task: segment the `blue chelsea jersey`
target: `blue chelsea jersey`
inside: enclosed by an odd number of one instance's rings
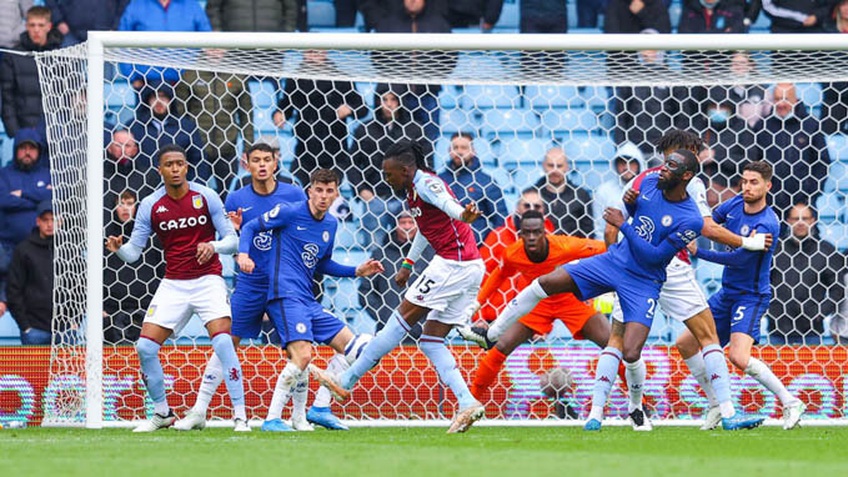
[[[308,198],[302,189],[294,185],[277,182],[275,188],[270,194],[264,195],[257,193],[251,183],[229,194],[224,205],[227,212],[234,212],[241,208],[243,216],[242,225],[260,216],[280,203],[286,204],[304,201]],[[263,289],[268,286],[268,262],[272,245],[272,234],[266,230],[255,236],[248,255],[255,262],[256,267],[252,274],[239,274],[237,285],[251,285]]]

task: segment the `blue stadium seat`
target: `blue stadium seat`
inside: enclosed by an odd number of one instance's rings
[[[504,75],[504,66],[500,60],[491,56],[487,56],[483,53],[471,52],[460,52],[457,64],[454,69],[453,76],[463,78],[480,78],[481,76],[487,78],[502,78]],[[475,28],[475,33],[479,33],[479,28]],[[463,102],[463,107],[467,104]]]
[[[836,190],[844,192],[848,192],[848,171],[846,168],[846,162],[834,161],[829,165],[829,178],[834,181]]]
[[[502,140],[497,148],[499,165],[504,168],[511,171],[510,167],[514,167],[518,164],[534,164],[536,168],[540,169],[540,165],[546,153],[553,145],[550,140],[540,138],[526,139],[513,138]]]
[[[514,187],[512,181],[511,173],[502,167],[495,167],[487,170],[486,172],[489,173],[495,182],[505,194],[510,193],[515,193]]]
[[[593,132],[599,128],[598,119],[596,115],[593,111],[583,108],[572,108],[570,109],[560,109],[548,110],[542,113],[541,120],[542,127],[556,137],[560,136],[564,133],[575,131],[586,132]]]
[[[104,101],[107,107],[111,109],[119,109],[122,107],[134,107],[136,104],[137,96],[131,85],[124,81],[116,80],[117,81],[104,83]]]
[[[820,222],[818,226],[822,239],[826,240],[836,246],[839,250],[844,252],[848,247],[848,226],[841,222],[835,222],[827,224]]]
[[[515,109],[519,107],[520,103],[520,97],[518,87],[513,85],[467,85],[465,89],[464,93],[461,97],[461,103],[464,109],[508,108]]]
[[[835,134],[827,137],[828,150],[831,161],[839,161],[848,162],[848,135],[842,134]]]
[[[771,19],[763,12],[761,12],[756,21],[752,24],[750,28],[750,32],[754,32],[765,33],[770,32],[771,23]]]
[[[519,1],[514,1],[510,2],[504,1],[500,16],[494,27],[494,32],[518,32],[519,26]]]
[[[16,323],[11,314],[7,312],[6,314],[0,316],[0,345],[20,345],[20,331]]]
[[[273,121],[273,115],[276,110],[276,106],[272,107],[260,107],[256,105],[254,107],[253,116],[254,128],[258,131],[260,135],[274,135],[279,131]]]
[[[811,111],[816,111],[820,110],[822,103],[823,95],[822,86],[818,83],[796,83],[796,91],[798,98],[806,104]]]
[[[307,1],[307,19],[310,29],[313,27],[335,27],[335,7],[333,3],[320,1]]]
[[[540,125],[540,120],[537,114],[532,111],[520,109],[491,109],[484,111],[481,120],[481,135],[488,138],[495,138],[518,137],[531,138]]]
[[[0,167],[5,166],[11,163],[14,157],[14,139],[8,136],[4,133],[0,134]]]
[[[597,161],[605,159],[609,160],[614,157],[616,148],[612,140],[605,136],[598,136],[590,134],[572,132],[569,136],[563,138],[564,147],[567,155],[572,161]]]
[[[602,111],[608,109],[610,97],[610,93],[608,88],[604,86],[586,86],[581,88],[580,92],[587,106],[591,109],[596,112]]]
[[[827,223],[843,219],[845,212],[844,208],[845,204],[845,196],[840,193],[831,192],[829,193],[825,193],[818,198],[816,202],[816,209],[818,213],[820,221]]]
[[[277,102],[278,100],[279,84],[273,81],[265,80],[261,81],[249,80],[248,86],[254,108],[276,108]]]
[[[373,82],[355,82],[354,84],[356,90],[362,97],[366,105],[373,109],[379,106],[375,102],[375,94],[377,86],[377,83]]]
[[[359,245],[356,239],[356,231],[357,227],[356,223],[349,221],[339,221],[334,244],[335,247],[346,250],[359,249]]]
[[[574,107],[579,107],[584,105],[584,99],[580,95],[577,87],[573,86],[540,85],[528,85],[524,92],[524,97],[528,106],[533,109],[563,108]]]
[[[342,313],[348,310],[356,310],[360,309],[357,279],[353,278],[336,278],[325,281],[325,290],[332,306],[331,310],[336,313]]]
[[[721,278],[724,266],[703,260],[699,260],[695,267],[696,278],[707,296],[709,296],[716,292],[721,287]]]
[[[591,191],[595,189],[608,179],[612,177],[612,170],[609,160],[600,160],[598,161],[582,161],[572,162],[572,168],[570,172],[570,180],[576,185],[581,186]]]
[[[454,85],[444,85],[440,91],[438,97],[438,103],[442,110],[448,110],[457,108],[460,106],[458,98],[461,89]]]
[[[472,133],[476,135],[480,125],[478,115],[473,112],[461,109],[442,109],[440,116],[440,125],[442,134],[448,135],[459,131]]]

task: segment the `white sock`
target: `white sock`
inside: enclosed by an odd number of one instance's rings
[[[333,375],[338,376],[350,367],[347,361],[343,355],[337,353],[328,361],[327,371]],[[323,386],[321,386],[316,393],[313,403],[313,407],[324,408],[329,408],[331,405],[332,397],[330,392]]]
[[[792,395],[766,364],[756,358],[751,357],[745,371],[746,374],[752,377],[778,397],[784,407],[785,407],[798,401],[798,398]]]
[[[592,406],[589,416],[589,419],[603,420],[605,406],[618,373],[618,367],[622,357],[621,351],[612,347],[606,347],[602,352],[598,361],[593,389]]]
[[[464,409],[470,406],[478,404],[477,400],[473,396],[470,392],[467,385],[457,367],[456,362],[451,352],[446,346],[444,342],[444,338],[422,334],[419,341],[419,347],[429,359],[434,366],[442,382],[449,387],[457,398],[460,409]]]
[[[301,372],[292,391],[292,402],[293,406],[292,413],[292,420],[305,418],[306,408],[306,404],[308,396],[309,376],[309,372]]]
[[[302,372],[294,363],[289,362],[278,377],[266,418],[266,420],[281,419],[283,409],[287,403],[299,376]]]
[[[197,399],[191,411],[205,416],[210,403],[223,379],[223,368],[221,362],[216,353],[213,352],[203,373],[201,384],[197,394]]]
[[[707,378],[715,393],[721,412],[723,418],[730,418],[736,413],[731,399],[731,395],[729,373],[726,359],[721,347],[717,344],[713,344],[702,348],[702,355],[704,360]]]
[[[684,361],[693,376],[696,380],[708,399],[709,407],[711,408],[719,405],[718,401],[716,398],[712,385],[707,376],[706,366],[701,352],[699,352]]]
[[[361,377],[378,363],[380,359],[394,349],[408,333],[410,329],[409,325],[403,320],[399,312],[395,309],[384,327],[374,337],[362,351],[360,355],[356,360],[339,378],[339,384],[346,389],[351,389]]]
[[[641,357],[636,362],[630,363],[624,360],[625,368],[625,375],[627,383],[629,396],[628,411],[630,413],[637,409],[642,409],[643,388],[647,372],[646,366],[644,361]]]
[[[543,299],[549,297],[539,283],[537,278],[535,279],[512,300],[507,305],[501,312],[495,321],[489,326],[487,335],[490,340],[495,341],[514,323],[522,317],[527,314]]]

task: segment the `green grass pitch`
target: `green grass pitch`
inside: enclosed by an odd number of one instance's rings
[[[2,475],[121,476],[231,476],[235,477],[276,476],[440,476],[621,476],[777,476],[848,476],[848,428],[812,427],[786,432],[776,426],[737,432],[702,432],[693,427],[660,427],[649,433],[635,433],[628,427],[608,427],[598,433],[587,433],[576,427],[517,428],[513,427],[476,427],[462,435],[446,435],[444,428],[355,428],[348,432],[266,433],[234,434],[231,429],[214,428],[188,433],[166,430],[144,435],[133,434],[127,429],[90,430],[29,428],[0,430],[0,467]]]

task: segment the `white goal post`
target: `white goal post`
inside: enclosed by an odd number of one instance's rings
[[[574,87],[574,91],[609,88],[609,102],[619,93],[612,88],[648,86],[679,87],[685,91],[713,85],[848,82],[848,43],[838,35],[616,35],[576,34],[560,35],[506,34],[340,34],[251,33],[91,32],[87,44],[38,55],[39,70],[47,85],[42,87],[51,149],[72,167],[54,166],[53,177],[57,215],[68,214],[67,227],[73,222],[73,235],[57,238],[57,287],[63,276],[85,282],[84,295],[71,293],[71,298],[85,301],[84,310],[55,304],[57,315],[79,315],[68,319],[85,328],[84,336],[72,344],[54,343],[53,362],[78,361],[84,345],[84,369],[75,370],[85,380],[67,389],[85,389],[83,402],[69,402],[61,415],[49,416],[45,406],[45,425],[81,425],[96,429],[128,418],[104,415],[105,401],[117,399],[104,388],[104,324],[97,318],[104,312],[104,211],[113,205],[104,203],[104,125],[107,120],[107,65],[130,63],[276,79],[303,77],[374,84],[381,83],[457,85],[457,92],[467,86],[508,85],[526,97],[528,87],[540,86]],[[505,151],[516,137],[544,145],[566,143],[559,134],[612,144],[614,118],[604,104],[593,112],[590,100],[582,100],[596,130],[575,133],[546,126],[546,111],[531,109],[545,101],[524,97],[520,100],[504,99],[505,109],[529,109],[534,123],[532,131],[508,130],[493,123],[495,116],[471,102],[469,119],[479,125],[478,133]],[[56,109],[63,76],[80,76],[86,85],[85,124],[87,151],[68,141],[67,125]],[[509,183],[498,182],[509,198],[515,198],[530,182],[527,164],[541,164],[542,157],[524,157],[508,162],[504,151],[496,165]],[[763,60],[742,79],[727,68],[686,67],[687,59],[701,61],[738,51],[745,51]],[[325,49],[333,53],[337,68],[300,69],[301,63],[287,60],[286,53]],[[795,358],[779,376],[786,377],[790,369],[804,374],[793,390],[815,389],[828,378]],[[647,50],[666,52],[670,75],[641,68],[632,55]],[[830,382],[835,412],[820,423],[845,423],[847,378],[843,377],[841,390]],[[602,161],[612,161],[612,156],[571,158],[571,149],[564,146],[571,160],[586,165],[584,185],[596,185],[610,176],[600,171],[599,180],[588,179]],[[826,356],[820,367],[841,366],[840,376],[848,374],[840,360],[845,350],[813,349],[815,356]],[[345,416],[351,419],[381,419],[380,403],[371,403]],[[657,403],[676,423],[678,401],[687,399],[682,392]],[[416,420],[442,419],[440,403],[437,410],[407,411]],[[225,49],[223,59],[213,63],[199,54],[204,49]],[[505,409],[500,418],[535,415],[531,408]],[[549,106],[550,114],[569,114],[568,100]],[[477,363],[478,350],[468,348],[461,363]],[[67,364],[51,364],[51,375],[62,375]],[[70,216],[75,205],[85,210],[72,221]],[[584,378],[575,378],[578,386],[590,386]],[[62,254],[76,251],[82,255],[69,258]],[[585,172],[572,161],[578,176]],[[67,262],[77,268],[70,276]],[[442,127],[450,122],[443,112]],[[440,68],[442,59],[453,66]],[[508,115],[506,121],[524,121]],[[766,406],[775,404],[763,398]]]

